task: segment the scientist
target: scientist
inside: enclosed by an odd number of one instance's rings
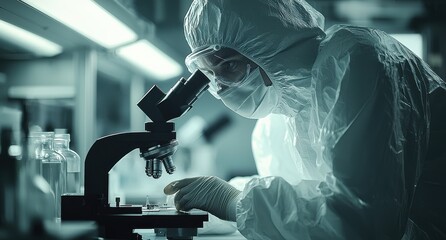
[[[235,112],[247,118],[259,119],[254,130],[252,146],[259,176],[252,178],[240,192],[228,183],[216,177],[189,178],[170,183],[164,190],[167,195],[176,193],[175,202],[177,209],[188,210],[195,208],[205,210],[222,219],[236,221],[238,230],[249,239],[446,239],[444,219],[446,201],[444,177],[446,173],[445,155],[443,121],[438,119],[446,109],[440,110],[440,99],[445,99],[445,84],[428,66],[408,49],[384,32],[368,28],[343,25],[336,25],[324,31],[324,17],[303,0],[194,0],[185,18],[185,35],[192,52],[185,61],[190,71],[200,69],[211,79],[209,91]]]

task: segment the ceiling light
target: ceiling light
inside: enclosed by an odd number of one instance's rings
[[[183,70],[180,64],[178,63],[159,49],[146,40],[141,40],[134,43],[120,48],[117,50],[117,54],[142,70],[151,76],[159,80],[166,80],[177,76],[181,74]]]
[[[62,47],[59,45],[35,34],[13,25],[4,21],[0,20],[0,38],[5,41],[23,48],[39,56],[43,56],[50,57],[58,54],[62,52]]]
[[[133,41],[137,39],[136,33],[116,18],[93,1],[89,0],[21,0],[24,2],[76,31],[95,42],[96,42],[106,48],[113,48]]]

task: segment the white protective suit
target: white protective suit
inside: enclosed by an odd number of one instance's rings
[[[421,175],[428,150],[430,115],[429,94],[435,91],[444,95],[444,82],[421,60],[405,47],[384,32],[367,28],[342,25],[336,25],[324,31],[324,17],[302,0],[194,0],[185,18],[185,36],[192,51],[215,44],[234,49],[259,65],[268,75],[280,99],[272,114],[258,121],[253,134],[253,150],[260,178],[255,178],[248,182],[237,205],[237,227],[242,234],[249,239],[402,239],[433,239],[437,236],[446,237],[443,225],[424,227],[430,224],[419,224],[410,219],[417,184]],[[428,232],[428,228],[441,230],[432,235]]]

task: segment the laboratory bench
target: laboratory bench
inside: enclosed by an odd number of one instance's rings
[[[193,240],[246,240],[245,236],[244,238],[237,230],[237,232],[230,234],[209,235],[201,235],[193,237]],[[141,240],[163,240],[167,238],[163,236],[156,236],[153,230],[143,230],[139,232],[142,235],[143,239]]]

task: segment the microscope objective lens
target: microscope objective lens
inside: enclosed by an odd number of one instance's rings
[[[146,175],[150,177],[151,176],[152,176],[153,169],[153,165],[152,167],[153,163],[152,160],[146,160],[146,165],[145,169]]]
[[[173,163],[172,157],[168,156],[169,157],[164,158],[162,161],[167,173],[170,174],[172,174],[175,170],[176,168],[174,164]]]
[[[152,175],[154,178],[158,178],[161,177],[162,173],[162,161],[158,159],[153,159],[152,162],[153,162]]]

